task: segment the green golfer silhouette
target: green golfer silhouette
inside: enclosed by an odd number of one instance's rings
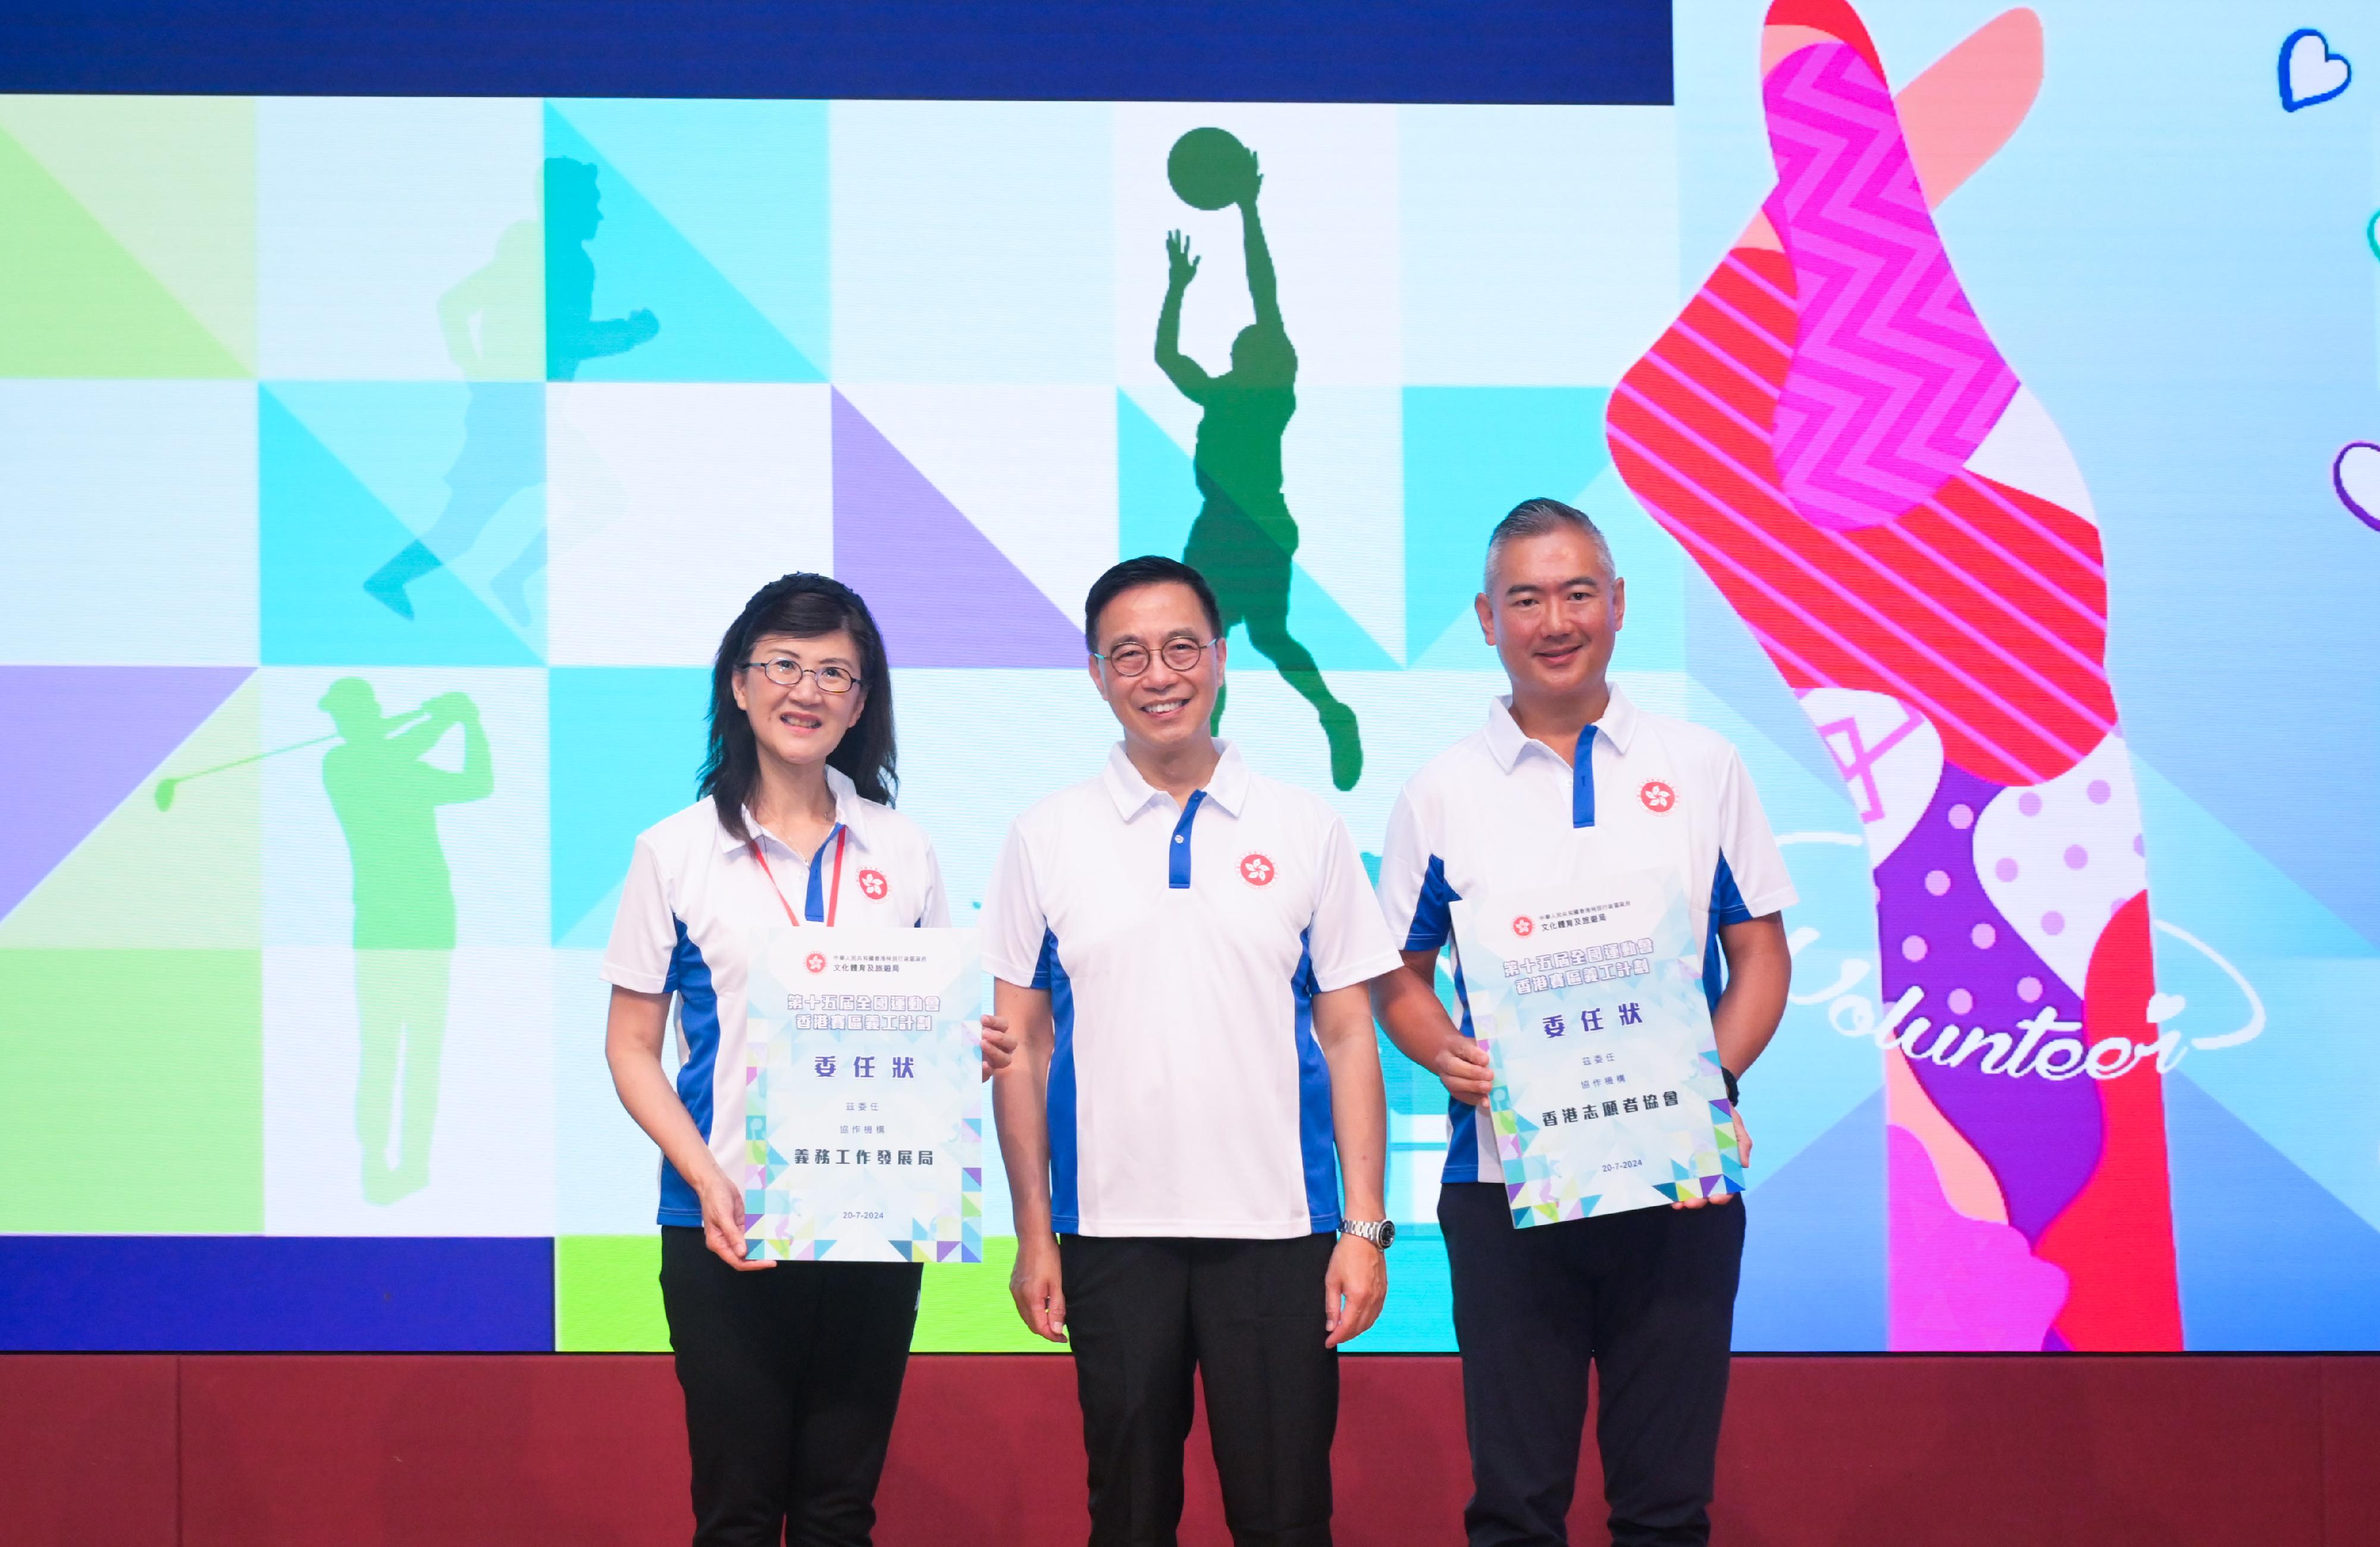
[[[1184,295],[1199,267],[1179,230],[1168,235],[1169,284],[1157,325],[1155,360],[1181,393],[1202,408],[1193,462],[1204,503],[1188,538],[1183,560],[1202,574],[1215,591],[1224,629],[1245,623],[1250,641],[1316,710],[1330,745],[1333,785],[1350,790],[1360,778],[1363,758],[1357,716],[1330,692],[1311,654],[1288,630],[1292,559],[1301,538],[1283,494],[1282,439],[1294,410],[1297,359],[1280,311],[1276,275],[1256,204],[1262,179],[1255,155],[1220,129],[1201,128],[1182,137],[1169,160],[1169,177],[1185,201],[1208,210],[1235,202],[1242,214],[1245,268],[1257,320],[1235,335],[1229,372],[1213,377],[1179,348]],[[1220,730],[1225,695],[1219,689],[1213,725]]]
[[[456,922],[453,887],[437,825],[438,807],[485,798],[494,787],[488,743],[475,703],[462,693],[441,694],[409,715],[384,717],[372,688],[359,677],[334,681],[320,701],[342,738],[323,757],[323,785],[348,844],[353,875],[355,971],[361,1037],[355,1122],[362,1153],[362,1190],[368,1202],[388,1204],[427,1187]],[[464,733],[464,766],[449,772],[423,760],[455,725]],[[401,1089],[403,1115],[396,1157],[387,1152]]]

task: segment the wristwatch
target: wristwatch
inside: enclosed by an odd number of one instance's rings
[[[1392,1245],[1396,1233],[1395,1224],[1391,1219],[1367,1222],[1342,1221],[1339,1228],[1341,1235],[1363,1239],[1384,1252]]]

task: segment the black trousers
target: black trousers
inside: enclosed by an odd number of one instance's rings
[[[1449,1253],[1475,1492],[1463,1516],[1470,1547],[1564,1544],[1587,1405],[1590,1361],[1600,1378],[1597,1432],[1614,1547],[1706,1543],[1745,1224],[1743,1201],[1695,1210],[1649,1209],[1516,1231],[1500,1183],[1446,1185],[1438,1206]]]
[[[677,1374],[685,1395],[698,1547],[867,1547],[875,1520],[873,1501],[897,1410],[923,1271],[917,1263],[786,1262],[763,1272],[738,1273],[710,1253],[698,1228],[663,1226],[661,1282]]]
[[[1063,1286],[1087,1449],[1092,1547],[1173,1547],[1184,1504],[1184,1448],[1193,1420],[1193,1370],[1203,1383],[1208,1419],[1227,1521],[1237,1547],[1329,1547],[1331,1507],[1330,1451],[1338,1410],[1338,1355],[1325,1346],[1324,1282],[1336,1236],[1317,1234],[1286,1239],[1257,1240],[1061,1236]]]

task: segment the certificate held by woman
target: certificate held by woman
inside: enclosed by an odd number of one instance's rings
[[[747,1260],[978,1262],[982,1256],[982,1078],[978,1040],[983,990],[973,931],[948,929],[801,929],[779,924],[757,951],[747,987],[746,1237]]]

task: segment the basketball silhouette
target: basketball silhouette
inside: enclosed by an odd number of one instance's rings
[[[1255,187],[1255,158],[1231,132],[1208,126],[1188,131],[1177,140],[1169,155],[1167,168],[1169,182],[1179,197],[1195,208],[1210,211],[1224,209],[1249,195]]]

